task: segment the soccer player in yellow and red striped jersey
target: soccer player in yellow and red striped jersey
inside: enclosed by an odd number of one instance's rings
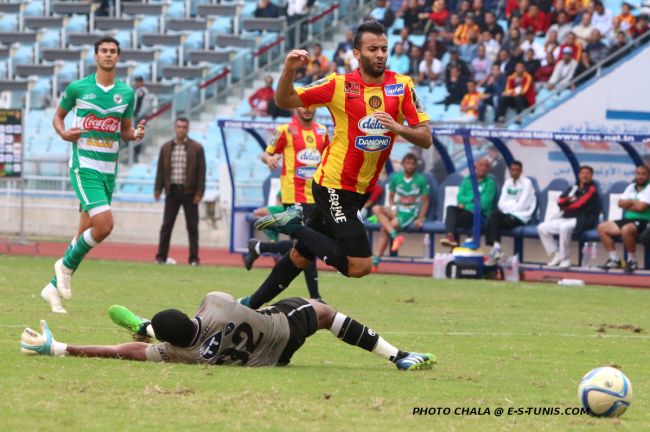
[[[313,108],[323,106],[329,109],[335,124],[334,135],[314,176],[312,187],[316,206],[305,226],[301,225],[299,215],[291,209],[256,222],[256,228],[276,230],[290,235],[299,241],[289,255],[278,262],[269,276],[255,294],[242,299],[242,303],[256,307],[276,297],[316,256],[348,277],[361,277],[370,273],[372,266],[371,251],[364,226],[358,215],[388,158],[397,135],[422,148],[430,148],[432,141],[429,118],[424,112],[416,95],[412,79],[385,69],[388,55],[388,40],[383,25],[374,20],[360,24],[354,36],[353,53],[360,66],[356,71],[343,75],[333,74],[296,90],[294,83],[295,72],[309,61],[309,54],[303,50],[295,50],[288,53],[275,93],[276,106],[286,109],[301,107]]]
[[[301,107],[296,109],[295,115],[288,124],[279,125],[274,136],[261,157],[262,161],[273,171],[279,167],[279,158],[282,157],[281,188],[281,199],[284,207],[299,206],[302,210],[304,219],[309,218],[314,206],[314,199],[312,193],[312,179],[317,167],[320,162],[323,151],[329,144],[329,137],[326,127],[313,121],[314,111]],[[248,241],[248,252],[243,257],[246,269],[250,270],[254,262],[260,255],[265,253],[283,255],[290,251],[293,246],[293,242],[289,240],[274,242],[263,242],[254,238]],[[305,278],[310,298],[319,299],[317,269],[314,261],[304,269]]]

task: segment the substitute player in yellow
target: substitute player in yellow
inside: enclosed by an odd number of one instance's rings
[[[314,207],[314,199],[312,193],[312,178],[321,160],[321,156],[324,150],[329,144],[329,138],[326,127],[313,121],[315,111],[304,108],[297,108],[294,116],[289,123],[279,126],[274,136],[261,157],[262,161],[272,170],[277,169],[282,158],[281,185],[281,194],[282,204],[285,209],[294,206],[301,208],[304,220],[308,219]],[[262,254],[266,253],[284,255],[293,248],[293,242],[289,240],[274,242],[262,242],[257,239],[249,239],[248,244],[248,253],[243,256],[246,269],[250,270],[255,260]],[[313,260],[304,270],[305,278],[310,297],[314,299],[320,299],[318,288],[318,276],[315,262]]]
[[[50,304],[52,311],[56,313],[67,313],[61,304],[61,298],[70,299],[72,295],[71,278],[86,254],[95,246],[109,236],[113,228],[113,218],[110,206],[117,172],[117,162],[120,139],[127,141],[142,139],[145,135],[143,120],[136,129],[131,126],[135,101],[134,90],[116,77],[116,66],[119,60],[120,50],[119,42],[111,37],[103,37],[95,43],[96,72],[82,79],[70,83],[63,94],[53,120],[55,132],[64,140],[73,144],[70,162],[70,178],[77,197],[80,201],[80,220],[77,234],[71,242],[64,256],[54,264],[55,277],[41,290],[41,297]],[[72,128],[66,129],[64,119],[72,110],[74,118]]]

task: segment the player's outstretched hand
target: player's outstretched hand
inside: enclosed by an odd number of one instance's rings
[[[145,121],[144,119],[140,121],[136,127],[136,130],[134,136],[137,141],[139,141],[143,139],[145,135],[145,129],[146,119]]]
[[[305,50],[291,50],[287,55],[285,60],[284,69],[291,71],[295,71],[299,69],[304,66],[306,66],[309,60],[309,53]]]
[[[61,134],[61,138],[66,141],[70,142],[74,142],[78,141],[82,134],[86,133],[88,131],[77,127],[75,127],[65,131]]]
[[[398,133],[398,128],[401,126],[387,113],[382,111],[378,111],[372,114],[382,125],[394,133]]]

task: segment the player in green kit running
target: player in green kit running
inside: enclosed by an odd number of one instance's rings
[[[373,207],[373,212],[381,226],[377,255],[373,257],[373,264],[372,271],[376,272],[382,255],[387,247],[390,239],[392,239],[392,252],[396,252],[401,246],[405,238],[398,232],[411,225],[420,228],[425,220],[429,205],[429,185],[425,177],[416,171],[418,159],[413,153],[408,153],[403,157],[402,162],[403,171],[392,174],[389,181],[389,206],[377,205]]]
[[[53,128],[63,140],[72,143],[72,153],[69,165],[71,183],[80,202],[80,219],[77,235],[72,240],[64,256],[54,264],[55,275],[41,292],[41,297],[49,303],[53,312],[67,313],[61,304],[61,298],[71,299],[71,276],[90,249],[109,236],[113,228],[113,218],[110,206],[117,172],[117,163],[120,138],[125,141],[139,140],[144,137],[144,120],[135,128],[131,127],[135,100],[133,88],[115,77],[115,67],[119,60],[120,50],[119,42],[111,37],[103,37],[96,42],[94,47],[97,69],[95,73],[69,84],[63,94],[53,120]],[[69,111],[73,111],[73,123],[71,129],[66,129],[64,121]]]

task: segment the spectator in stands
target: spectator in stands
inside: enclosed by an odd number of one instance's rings
[[[372,9],[369,15],[366,19],[374,19],[378,21],[386,28],[390,28],[393,24],[395,20],[395,15],[391,8],[387,0],[376,0],[375,4],[377,5]]]
[[[492,246],[487,265],[495,265],[503,256],[501,245],[501,230],[505,230],[528,224],[530,221],[537,205],[537,199],[532,181],[527,177],[522,175],[523,166],[520,161],[515,160],[510,164],[509,169],[510,177],[505,182],[502,187],[498,202],[497,207],[490,217],[485,230],[486,238],[486,245]]]
[[[591,20],[592,14],[586,11],[582,16],[580,24],[574,27],[573,27],[572,31],[576,36],[578,40],[583,46],[587,44],[593,30],[594,30],[594,26],[592,25]]]
[[[473,14],[469,13],[465,17],[464,22],[457,27],[454,33],[454,44],[458,46],[463,45],[470,43],[470,35],[473,33],[477,35],[480,33],[480,27],[475,23]]]
[[[607,57],[609,48],[603,43],[600,31],[595,28],[592,33],[588,43],[585,48],[585,51],[588,52],[591,58],[594,63],[599,63]]]
[[[465,80],[471,78],[471,73],[469,68],[465,62],[460,59],[458,50],[454,47],[449,50],[450,55],[450,59],[445,67],[445,80],[447,83],[450,79],[451,69],[455,67],[459,70],[461,78]],[[464,85],[463,87],[463,94],[464,92]]]
[[[471,4],[470,0],[458,0],[457,3],[456,13],[457,13],[461,22],[464,22],[467,15],[472,13],[471,8]]]
[[[539,7],[536,3],[532,3],[524,14],[522,18],[521,26],[525,31],[532,30],[535,35],[543,36],[549,28],[550,24],[550,20],[546,13],[542,12]]]
[[[435,58],[441,60],[446,51],[446,46],[445,42],[437,29],[432,29],[429,33],[424,43],[421,48],[421,52],[428,50],[432,52]]]
[[[467,64],[471,63],[472,59],[477,56],[478,44],[479,33],[474,31],[470,31],[468,43],[458,46],[459,58]]]
[[[507,33],[505,38],[501,45],[501,48],[507,51],[512,54],[515,48],[521,45],[522,40],[521,36],[520,29],[514,28],[510,28]]]
[[[151,112],[155,104],[156,98],[147,88],[144,84],[144,80],[142,76],[137,76],[134,80],[134,89],[136,98],[134,112],[134,118],[137,124],[138,123]]]
[[[546,35],[546,38],[544,44],[544,49],[546,53],[554,53],[555,49],[558,49],[560,44],[558,39],[558,35],[557,31],[553,30],[549,30]]]
[[[410,59],[404,52],[403,45],[396,43],[393,55],[390,56],[388,63],[388,67],[393,71],[399,74],[408,75],[410,72]],[[440,64],[440,68],[442,71],[442,67]],[[425,57],[426,59],[426,52]]]
[[[400,31],[400,39],[396,42],[392,49],[391,54],[394,54],[396,45],[402,45],[403,51],[405,53],[410,53],[411,49],[413,45],[409,38],[410,34],[409,28],[405,26]]]
[[[569,46],[562,48],[562,60],[556,63],[552,74],[547,84],[547,88],[551,90],[558,88],[564,89],[574,77],[575,72],[578,65],[577,61],[573,59],[573,51]]]
[[[281,11],[279,7],[275,5],[272,1],[268,0],[259,0],[256,8],[254,12],[254,17],[259,18],[277,18],[281,15]]]
[[[391,239],[392,241],[391,252],[397,252],[403,243],[405,238],[399,233],[411,225],[418,229],[422,227],[428,211],[429,203],[429,184],[424,176],[415,170],[419,159],[412,153],[407,153],[402,160],[403,171],[394,173],[390,176],[389,184],[388,206],[375,205],[372,210],[381,226],[377,252],[373,259],[373,272],[376,272],[380,261]]]
[[[452,13],[449,18],[446,24],[444,29],[440,32],[440,36],[450,45],[454,44],[455,33],[457,29],[461,22],[459,17],[457,13]]]
[[[286,11],[288,27],[292,27],[297,22],[303,21],[296,35],[296,30],[289,31],[288,36],[288,46],[300,46],[305,39],[307,32],[307,27],[308,25],[305,19],[309,13],[309,8],[310,0],[287,0],[286,3],[287,8]],[[297,35],[297,40],[295,40]]]
[[[418,0],[405,0],[401,10],[401,16],[404,22],[404,26],[409,29],[410,33],[415,34],[423,34],[424,28],[426,22],[419,17],[422,13],[426,12],[425,6],[420,4]]]
[[[484,18],[485,22],[484,31],[489,31],[490,33],[497,42],[503,40],[504,30],[501,25],[497,21],[494,12],[490,10],[486,10]]]
[[[535,82],[539,84],[543,83],[547,83],[551,76],[554,70],[556,62],[555,61],[555,57],[551,52],[546,53],[546,57],[541,63],[534,76]]]
[[[476,81],[470,79],[467,83],[467,92],[463,97],[460,104],[460,109],[465,115],[464,121],[472,122],[477,120],[481,102],[483,98],[483,94],[477,90]]]
[[[457,204],[448,206],[446,209],[445,225],[446,229],[446,236],[440,242],[442,246],[451,247],[457,247],[459,242],[458,228],[471,228],[473,224],[474,200],[474,194],[471,180],[469,175],[462,179],[457,197]],[[496,187],[493,179],[488,175],[489,167],[489,160],[482,158],[476,162],[475,167],[480,198],[481,215],[484,220],[488,220],[494,207],[496,195]]]
[[[571,86],[572,90],[576,88],[595,76],[596,72],[594,69],[588,72],[594,65],[589,54],[590,53],[586,51],[582,53],[581,59],[578,63],[573,77],[575,81]]]
[[[516,62],[512,59],[509,52],[502,48],[499,52],[497,65],[498,64],[502,73],[507,77],[511,75],[514,71]]]
[[[567,12],[570,22],[574,22],[581,13],[583,12],[585,3],[581,0],[564,0],[564,10]]]
[[[253,116],[269,116],[269,101],[274,98],[273,77],[269,75],[265,77],[265,86],[256,90],[253,94],[249,96],[248,101]]]
[[[497,186],[500,187],[503,185],[507,168],[507,166],[501,154],[495,146],[489,145],[486,150],[486,157],[490,165],[488,173],[495,181]]]
[[[515,19],[521,20],[524,16],[530,5],[530,1],[528,0],[518,0],[516,8],[513,9],[509,18],[510,20],[511,28],[512,26],[512,21]]]
[[[547,40],[549,35],[552,31],[556,33],[558,43],[563,42],[571,31],[572,27],[571,23],[570,23],[568,14],[564,11],[560,11],[557,15],[557,21],[549,27],[547,34]]]
[[[319,80],[325,76],[327,71],[323,72],[322,67],[319,61],[315,60],[310,63],[309,72],[301,79],[297,81],[303,84],[309,84]]]
[[[416,81],[418,85],[428,85],[436,83],[442,78],[443,67],[441,61],[434,57],[431,51],[428,50],[424,52],[424,58],[420,63],[418,69],[418,73]],[[391,69],[397,72],[398,71],[392,68]]]
[[[650,30],[648,22],[648,16],[644,15],[639,15],[635,24],[630,30],[630,34],[633,39],[638,39],[643,35]]]
[[[498,54],[500,50],[500,46],[499,42],[495,39],[489,31],[484,31],[481,35],[480,42],[485,48],[485,54],[487,58],[491,63],[495,63],[497,60]]]
[[[483,86],[484,82],[486,81],[491,69],[492,61],[486,57],[486,47],[482,44],[477,47],[477,54],[471,61],[471,68],[473,72],[474,79],[475,79],[478,86]]]
[[[646,228],[650,219],[650,175],[648,165],[640,165],[636,168],[634,181],[625,189],[618,202],[618,206],[623,209],[623,219],[603,222],[598,225],[598,232],[604,248],[608,253],[608,258],[602,267],[603,269],[622,268],[622,263],[620,257],[615,247],[615,238],[622,237],[627,256],[627,260],[625,264],[625,272],[630,273],[638,268],[636,253],[636,242],[638,237]]]
[[[426,35],[430,30],[435,28],[440,29],[444,28],[446,22],[449,16],[449,12],[446,8],[444,0],[434,0],[432,10],[430,13],[424,12],[420,13],[419,17],[422,19],[428,20],[425,25],[424,31]]]
[[[610,65],[616,62],[622,58],[629,53],[630,49],[627,45],[628,45],[628,39],[626,33],[623,31],[618,31],[616,34],[616,39],[609,49],[608,55],[612,55],[617,54],[606,64]]]
[[[485,28],[485,10],[482,0],[473,0],[471,6],[471,11],[474,15],[475,23],[479,26],[480,30]]]
[[[505,89],[500,100],[497,112],[497,121],[500,122],[504,121],[506,113],[509,108],[514,108],[517,114],[520,114],[522,111],[535,103],[535,89],[532,76],[526,72],[523,62],[518,62],[515,68],[515,72],[508,77]]]
[[[532,49],[527,49],[524,60],[524,66],[527,72],[532,76],[534,80],[537,72],[541,65],[541,62],[535,58],[535,51]]]
[[[615,18],[614,25],[618,22],[618,29],[623,31],[629,34],[631,30],[634,26],[636,22],[636,18],[631,12],[634,6],[627,2],[621,3],[621,13]]]
[[[607,35],[611,32],[614,18],[614,16],[611,10],[605,9],[603,2],[600,0],[595,0],[593,3],[594,7],[594,11],[592,17],[592,23],[593,27],[599,31],[601,35]]]
[[[352,52],[353,46],[354,31],[352,29],[348,29],[346,32],[346,39],[338,44],[335,52],[337,53],[341,52],[345,53]],[[403,51],[408,53],[408,50]]]
[[[411,48],[409,55],[409,65],[410,75],[414,75],[418,73],[420,63],[422,56],[421,50],[418,46],[414,45]]]
[[[189,127],[189,122],[188,118],[178,117],[175,122],[175,138],[166,142],[161,146],[158,162],[154,193],[155,200],[159,202],[163,189],[165,193],[165,205],[162,225],[160,230],[159,247],[155,258],[158,265],[167,263],[170,240],[175,221],[181,205],[184,213],[189,240],[189,264],[193,266],[199,265],[199,235],[198,226],[199,220],[198,205],[202,200],[205,189],[206,165],[204,151],[202,145],[188,137]]]
[[[545,221],[538,226],[539,237],[546,252],[550,259],[548,265],[552,267],[558,266],[562,268],[567,268],[571,266],[570,251],[570,244],[573,232],[579,234],[587,230],[592,229],[597,225],[600,211],[599,193],[593,181],[593,169],[589,166],[580,166],[578,182],[563,193],[558,199],[559,213],[550,219]],[[559,248],[554,238],[555,235],[559,235]]]
[[[479,121],[485,121],[485,116],[487,107],[490,106],[495,110],[498,105],[499,98],[505,88],[507,76],[500,71],[499,65],[493,63],[491,70],[491,72],[484,84],[484,95],[483,102],[480,106],[479,113]]]
[[[567,36],[565,40],[560,46],[559,54],[558,59],[559,60],[564,56],[565,48],[571,48],[571,55],[574,60],[578,61],[581,58],[582,50],[583,52],[582,45],[577,39],[577,38],[573,32],[570,32]]]
[[[437,102],[445,105],[445,110],[452,104],[459,104],[461,101],[466,91],[466,79],[462,76],[458,67],[454,66],[450,69],[449,79],[447,79],[445,83],[448,94],[442,101]]]
[[[309,61],[306,67],[306,75],[314,75],[312,68],[315,62],[318,62],[318,72],[324,70],[328,70],[329,66],[329,61],[322,51],[322,47],[320,43],[313,43],[311,51]]]
[[[545,51],[544,47],[540,43],[535,40],[535,34],[532,29],[528,29],[525,34],[524,39],[520,45],[520,47],[525,54],[529,49],[533,49],[534,58],[537,60],[541,60],[545,58]]]

